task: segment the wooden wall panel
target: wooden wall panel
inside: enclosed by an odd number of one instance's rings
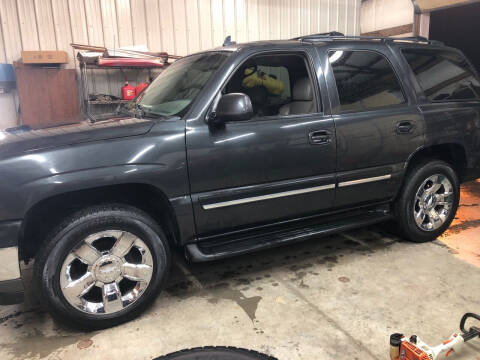
[[[258,0],[258,23],[259,35],[259,39],[270,39],[270,27],[269,22],[270,24],[269,13],[269,0]]]
[[[88,42],[90,45],[103,46],[105,45],[104,38],[104,30],[102,24],[102,13],[99,0],[83,0],[85,9],[86,21],[88,37]]]
[[[4,0],[0,2],[0,15],[2,38],[2,50],[0,54],[2,63],[3,62],[11,63],[19,59],[22,48],[22,41],[20,31],[20,25],[18,19],[16,0]],[[0,107],[2,110],[2,115],[0,118],[0,128],[2,129],[14,126],[16,124],[18,97],[16,90],[8,94],[4,94],[0,96]]]
[[[291,15],[290,19],[291,25],[291,38],[300,36],[301,34],[301,20],[302,22],[301,15],[300,0],[291,0]]]
[[[248,41],[253,41],[258,40],[260,39],[259,28],[259,18],[258,1],[260,0],[248,0],[247,2],[248,24]]]
[[[106,47],[114,48],[118,48],[120,46],[116,12],[115,0],[100,0],[101,9],[101,13],[102,29],[103,33],[104,43]]]
[[[272,6],[272,0],[269,0],[268,7],[268,13],[270,33],[269,39],[281,39],[281,23],[279,20],[281,16],[280,9],[281,11],[281,1],[277,1],[276,6]]]
[[[4,52],[8,62],[23,50],[57,49],[70,51],[69,41],[112,47],[134,45],[148,45],[153,51],[165,50],[173,54],[178,50],[182,55],[203,49],[221,45],[226,35],[231,35],[233,39],[240,42],[267,39],[289,38],[304,34],[334,30],[357,34],[360,0],[1,0],[0,5],[0,15],[2,24]]]
[[[158,0],[145,0],[145,12],[146,20],[145,18],[147,40],[146,45],[151,49],[162,49],[162,31],[160,23],[160,15],[159,4]]]
[[[38,30],[37,32],[35,9],[35,5],[33,1],[29,0],[18,0],[16,3],[18,11],[19,27],[22,43],[22,50],[39,50],[40,48]],[[13,1],[13,6],[15,6],[15,1],[9,0],[11,1],[6,0],[11,4]]]
[[[87,29],[87,22],[85,13],[86,5],[83,1],[73,0],[68,0],[67,4],[69,12],[72,37],[73,42],[82,44],[86,43],[90,43],[88,36]],[[60,0],[58,1],[64,1]]]
[[[5,128],[10,126],[11,120],[14,120],[16,116],[15,112],[16,108],[15,103],[15,96],[13,92],[8,94],[0,94],[0,107],[2,116],[0,118],[0,129]],[[0,62],[4,64],[7,60],[6,53],[4,45],[4,42],[2,26],[0,26]]]
[[[69,44],[73,42],[112,47],[135,45],[146,45],[153,51],[166,51],[173,54],[184,55],[204,49],[220,46],[227,35],[231,35],[233,40],[239,42],[274,39],[286,39],[306,34],[336,30],[358,35],[359,31],[360,0],[0,0],[0,61],[12,62],[19,59],[21,50],[40,50],[55,49],[67,51],[70,57],[69,68],[75,68],[75,54]],[[95,92],[118,95],[124,78],[116,71],[103,72],[97,71],[93,84]],[[15,125],[15,93],[8,95],[11,111],[0,127],[5,123]]]
[[[187,26],[186,23],[186,15],[185,2],[181,0],[176,0],[178,1],[173,1],[172,5],[174,25],[174,35],[175,53],[183,56],[188,54]]]
[[[21,26],[18,20],[18,15],[17,11],[16,0],[5,0],[0,2],[0,14],[4,45],[5,56],[8,63],[12,63],[20,58],[21,50],[28,50],[22,43],[21,32],[20,31]],[[32,50],[38,49],[36,48]]]
[[[0,15],[0,63],[4,63],[7,61],[5,48],[4,44],[3,33],[1,17]]]
[[[75,56],[73,49],[68,50],[72,41],[72,28],[70,22],[70,17],[68,5],[68,2],[61,0],[52,0],[52,10],[54,30],[56,45],[57,49],[65,49],[69,54],[69,67],[75,67],[74,55]]]
[[[291,29],[291,20],[290,22],[292,9],[290,5],[290,0],[281,0],[279,5],[280,9],[280,15],[279,19],[281,24],[280,34],[280,38],[285,39],[290,38],[292,34]]]
[[[212,0],[211,3],[212,30],[213,32],[213,46],[218,46],[222,44],[225,37],[224,26],[223,21],[224,23],[223,8],[223,0]]]
[[[119,41],[119,46],[130,46],[134,44],[133,40],[132,23],[132,16],[130,4],[130,0],[116,0],[116,12]]]
[[[145,0],[130,0],[130,6],[132,26],[133,45],[148,45],[147,34],[147,24],[146,17],[147,19],[147,14],[145,6]]]
[[[310,30],[310,10],[311,12],[310,4],[310,0],[300,0],[300,4],[299,8],[300,12],[300,34],[312,33]]]
[[[329,3],[329,20],[328,18],[329,29],[334,30],[338,30],[339,21],[338,20],[338,15],[339,17],[338,11],[339,3],[338,5],[339,0],[330,0]]]
[[[186,22],[187,42],[188,46],[187,53],[194,53],[200,51],[201,48],[200,37],[201,36],[199,26],[199,17],[198,0],[192,0],[186,3],[188,8],[186,12]]]
[[[35,15],[32,21],[36,21],[36,24],[40,48],[40,50],[49,50],[56,49],[57,46],[56,41],[56,37],[57,35],[54,26],[52,11],[52,5],[50,0],[34,0],[35,8]]]
[[[200,45],[201,43],[201,49],[205,49],[213,47],[213,38],[211,10],[211,0],[198,0],[199,10],[199,31],[201,40]]]
[[[235,11],[236,33],[236,39],[239,43],[248,42],[248,21],[247,4],[247,0],[238,0],[234,3],[236,4]]]
[[[162,50],[172,54],[176,53],[175,33],[174,26],[175,21],[174,17],[172,2],[175,1],[182,1],[180,0],[159,0],[159,5],[160,19],[161,29],[162,49],[151,49],[154,50]],[[160,36],[160,34],[157,35]]]
[[[236,22],[235,15],[236,17],[235,8],[235,0],[223,0],[223,12],[224,30],[224,34],[229,35],[231,35],[232,39],[233,40],[237,39],[236,30]]]

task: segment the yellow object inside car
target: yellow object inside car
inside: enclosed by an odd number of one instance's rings
[[[244,74],[247,76],[242,80],[242,85],[247,88],[252,88],[256,86],[264,86],[270,94],[275,95],[280,95],[284,90],[284,86],[283,82],[261,71],[257,70],[256,71],[251,68],[246,68]]]

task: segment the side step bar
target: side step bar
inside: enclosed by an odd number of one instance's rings
[[[195,262],[202,262],[220,259],[252,252],[263,249],[275,247],[285,244],[304,240],[318,236],[322,236],[365,226],[381,222],[392,219],[391,213],[377,212],[369,212],[346,218],[316,225],[310,225],[306,226],[267,232],[248,236],[239,237],[236,239],[228,238],[212,240],[206,240],[195,243],[187,244],[186,248],[190,259]]]

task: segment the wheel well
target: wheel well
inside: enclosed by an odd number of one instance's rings
[[[131,205],[146,212],[161,225],[173,247],[179,238],[179,232],[173,209],[167,197],[158,189],[153,186],[145,184],[121,184],[65,193],[43,200],[32,207],[26,214],[22,234],[19,243],[20,257],[26,261],[34,257],[48,233],[65,218],[82,208],[105,203],[117,203]]]
[[[420,162],[426,159],[430,158],[439,159],[447,162],[452,165],[461,180],[465,174],[465,170],[467,165],[467,161],[466,154],[464,147],[461,145],[453,143],[449,143],[445,144],[434,145],[427,147],[423,148],[415,153],[414,152],[413,156],[409,159],[407,167],[407,171]]]

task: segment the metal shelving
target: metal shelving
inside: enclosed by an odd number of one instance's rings
[[[80,84],[82,99],[82,110],[85,114],[90,116],[94,113],[98,113],[92,111],[92,106],[99,106],[103,108],[110,106],[113,107],[113,106],[128,102],[130,100],[111,100],[107,101],[101,100],[90,100],[91,94],[89,92],[89,87],[91,74],[89,74],[88,70],[115,70],[123,72],[125,70],[148,71],[148,77],[152,76],[151,70],[160,70],[163,68],[155,67],[116,66],[100,66],[96,64],[89,64],[79,59],[80,75]]]
[[[109,101],[93,100],[88,100],[88,103],[92,105],[108,105],[126,103],[130,101],[131,100],[113,100]]]

